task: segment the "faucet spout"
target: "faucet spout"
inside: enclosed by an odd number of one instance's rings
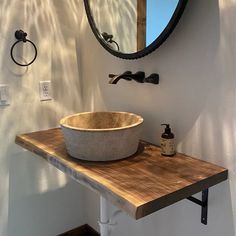
[[[120,79],[131,80],[131,78],[127,77],[129,75],[133,73],[131,71],[127,71],[125,72],[124,73],[119,75],[109,74],[109,78],[112,78],[109,80],[109,84],[117,84],[117,83]]]
[[[109,74],[109,77],[112,79],[108,82],[111,84],[115,84],[121,79],[130,80],[128,81],[132,80],[136,80],[135,81],[140,83],[144,83],[145,77],[145,73],[141,71],[138,72],[134,74],[133,75],[131,71],[128,71],[124,72],[125,73],[119,75]]]

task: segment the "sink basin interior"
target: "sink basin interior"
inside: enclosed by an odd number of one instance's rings
[[[128,128],[139,125],[143,120],[143,118],[139,116],[132,113],[122,112],[84,112],[67,117],[62,120],[61,123],[63,126],[74,129],[82,130],[101,131],[121,129]]]

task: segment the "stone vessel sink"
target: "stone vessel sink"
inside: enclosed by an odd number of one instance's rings
[[[132,113],[124,112],[83,112],[85,113],[80,113],[63,118],[60,123],[63,133],[67,151],[71,156],[80,159],[90,161],[109,161],[118,160],[130,156],[136,152],[138,147],[143,119],[142,117]]]

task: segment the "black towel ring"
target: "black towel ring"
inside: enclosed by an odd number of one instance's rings
[[[35,60],[37,57],[37,49],[34,43],[30,40],[26,39],[27,33],[25,33],[25,32],[21,30],[17,30],[15,33],[15,38],[18,39],[12,46],[10,52],[11,57],[14,62],[15,63],[20,66],[28,66],[32,64]],[[13,50],[15,46],[19,43],[21,42],[25,43],[27,42],[31,43],[34,48],[35,52],[34,58],[28,63],[26,64],[22,64],[16,61],[13,55]]]

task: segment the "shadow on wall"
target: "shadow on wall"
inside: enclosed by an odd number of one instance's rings
[[[76,11],[76,2],[72,1],[65,3],[62,1],[45,1],[43,2],[36,1],[25,1],[22,3],[23,19],[15,19],[17,23],[13,22],[14,16],[19,17],[18,12],[13,13],[16,7],[19,3],[17,1],[12,1],[8,4],[2,3],[5,8],[6,16],[13,14],[13,16],[6,17],[7,24],[4,25],[3,34],[7,35],[9,40],[5,39],[5,45],[1,45],[4,57],[1,61],[2,63],[1,68],[3,71],[1,81],[10,85],[12,101],[10,107],[1,107],[1,117],[0,122],[2,134],[4,134],[4,145],[6,150],[6,155],[10,156],[19,151],[19,149],[12,150],[15,135],[18,133],[26,132],[58,126],[60,118],[67,114],[73,113],[75,109],[81,109],[81,100],[78,94],[79,85],[78,81],[77,60],[75,50],[75,35],[72,27],[65,30],[66,26],[71,24],[76,25],[78,20],[70,17],[71,15],[76,16],[70,13]],[[11,60],[9,56],[9,49],[14,37],[15,24],[19,24],[19,20],[28,23],[23,23],[29,36],[37,44],[39,51],[39,56],[33,65],[27,69],[18,67],[18,73],[16,76],[15,65]],[[39,80],[51,80],[53,89],[53,100],[49,102],[39,102],[38,87]],[[59,10],[62,8],[67,17],[61,18]],[[6,149],[6,144],[10,145]]]
[[[22,195],[18,194],[18,197],[11,201],[11,205],[9,213],[10,219],[12,223],[9,228],[8,235],[11,236],[19,235],[26,236],[35,236],[50,235],[54,236],[67,231],[72,228],[74,228],[81,224],[86,223],[85,220],[80,219],[84,216],[83,208],[84,210],[83,197],[83,190],[80,186],[78,191],[76,193],[75,189],[78,189],[78,183],[70,181],[64,186],[60,188],[52,190],[49,190],[40,194],[29,189],[34,189],[34,187],[30,181],[19,171],[19,166],[15,166],[14,169],[20,177],[17,179],[11,180],[11,185],[17,186],[20,182],[20,184],[26,192],[22,194],[22,190],[18,187]],[[11,189],[10,194],[11,195],[15,193],[16,189]],[[28,155],[28,160],[30,163],[32,157]],[[45,181],[41,178],[40,182]],[[73,202],[73,208],[71,206]]]
[[[89,87],[90,92],[85,94],[88,110],[93,103],[93,109],[120,110],[134,112],[144,117],[144,129],[143,138],[152,142],[159,144],[159,139],[162,131],[159,125],[163,122],[170,122],[177,137],[178,151],[227,167],[230,171],[230,187],[224,183],[224,187],[219,187],[218,200],[214,206],[218,212],[214,218],[214,226],[202,231],[202,235],[220,235],[216,229],[228,235],[233,236],[234,230],[233,226],[235,219],[232,215],[232,209],[235,214],[236,204],[230,200],[236,197],[235,181],[236,169],[235,155],[236,151],[235,140],[236,126],[235,122],[236,112],[236,84],[235,80],[236,70],[236,48],[235,44],[236,38],[234,23],[236,8],[235,1],[219,1],[211,0],[207,1],[201,0],[199,1],[190,1],[179,23],[174,31],[161,47],[146,57],[133,61],[126,61],[113,57],[100,46],[91,32],[84,12],[80,27],[81,33],[86,40],[81,39],[84,58],[80,60],[83,76],[83,89]],[[111,73],[120,73],[127,70],[135,71],[143,70],[147,73],[159,72],[160,76],[160,85],[156,86],[145,84],[138,84],[134,82],[121,81],[115,86],[109,85],[107,75]],[[223,220],[219,214],[223,210],[228,221],[219,225],[219,219]],[[192,225],[195,219],[189,211],[186,221]],[[186,217],[185,213],[179,211],[175,215],[180,219]],[[164,234],[164,229],[160,226],[159,231],[163,231],[163,235],[177,235],[173,232],[168,234]],[[221,201],[222,191],[225,187],[228,190],[223,190],[225,201]],[[93,55],[84,53],[93,49]],[[184,229],[178,235],[183,235]],[[157,219],[153,218],[154,225]],[[185,235],[191,235],[188,231]],[[93,96],[97,98],[94,102]],[[172,215],[173,211],[168,213]]]
[[[36,194],[41,193],[45,193],[54,189],[64,188],[68,183],[67,178],[59,172],[56,172],[54,168],[50,168],[46,162],[42,162],[34,158],[30,161],[32,155],[24,151],[14,144],[15,134],[22,133],[58,126],[60,118],[66,115],[82,110],[82,99],[79,92],[81,88],[79,80],[79,76],[77,64],[76,45],[76,28],[79,21],[78,8],[77,9],[79,0],[71,0],[67,1],[57,0],[46,0],[44,1],[32,0],[21,1],[17,0],[0,0],[1,7],[0,22],[0,38],[1,42],[0,47],[0,66],[1,70],[0,83],[9,84],[11,96],[11,105],[7,107],[0,107],[0,180],[0,187],[1,193],[5,193],[0,199],[0,216],[7,218],[7,210],[8,204],[10,213],[9,220],[9,228],[15,227],[17,218],[15,216],[15,208],[21,207],[17,205],[26,198],[30,208],[31,199],[33,203]],[[11,61],[9,51],[15,40],[14,33],[18,29],[22,29],[28,33],[28,38],[36,44],[38,49],[38,56],[35,62],[29,68],[22,68],[17,66]],[[48,102],[39,102],[39,80],[51,80],[53,91],[53,100]],[[28,49],[26,45],[21,45],[16,48],[16,52],[26,61],[32,56],[32,50]],[[5,231],[7,219],[0,220],[0,235],[5,235]],[[33,219],[37,212],[33,215],[26,215],[25,222],[27,224],[27,217]],[[48,210],[39,208],[38,213],[43,212]],[[32,229],[34,224],[38,224],[38,220],[32,221]],[[56,230],[54,226],[48,227],[48,230]],[[63,219],[63,213],[57,217]],[[27,227],[27,225],[18,225],[20,227]],[[70,202],[68,209],[73,207]],[[57,227],[64,227],[60,223]],[[10,188],[10,197],[7,196]],[[48,199],[49,202],[53,199]]]
[[[83,85],[86,99],[87,109],[98,109],[121,110],[137,112],[144,116],[145,120],[145,138],[159,143],[159,138],[158,133],[161,133],[160,123],[164,121],[170,122],[178,135],[179,148],[184,151],[186,149],[184,141],[186,136],[193,127],[204,109],[213,85],[217,84],[219,75],[213,77],[211,68],[215,67],[220,38],[219,25],[219,9],[218,2],[211,0],[206,2],[200,1],[189,1],[187,8],[176,29],[173,33],[162,46],[151,54],[143,58],[132,61],[119,59],[111,55],[102,48],[96,40],[87,22],[85,13],[83,11],[83,19],[80,26],[82,38],[81,39],[83,51],[79,54],[85,55],[79,61],[83,75]],[[139,84],[134,82],[129,82],[121,80],[117,85],[112,85],[108,84],[108,73],[121,73],[127,70],[137,71],[144,70],[146,74],[154,72],[160,73],[161,79],[160,85]],[[206,15],[210,8],[213,16],[211,18]],[[93,54],[85,53],[93,48]],[[158,131],[153,133],[154,128]]]
[[[82,91],[83,105],[84,111],[107,111],[106,104],[103,98],[103,92],[101,87],[99,81],[106,78],[107,76],[106,72],[106,68],[111,66],[102,58],[99,58],[100,52],[102,53],[104,49],[102,48],[96,40],[88,24],[87,16],[85,14],[84,6],[83,1],[80,1],[79,8],[79,15],[81,16],[81,20],[78,28],[80,33],[78,36],[77,41],[78,66],[80,74],[80,82],[82,87]],[[100,73],[103,72],[103,75]]]

